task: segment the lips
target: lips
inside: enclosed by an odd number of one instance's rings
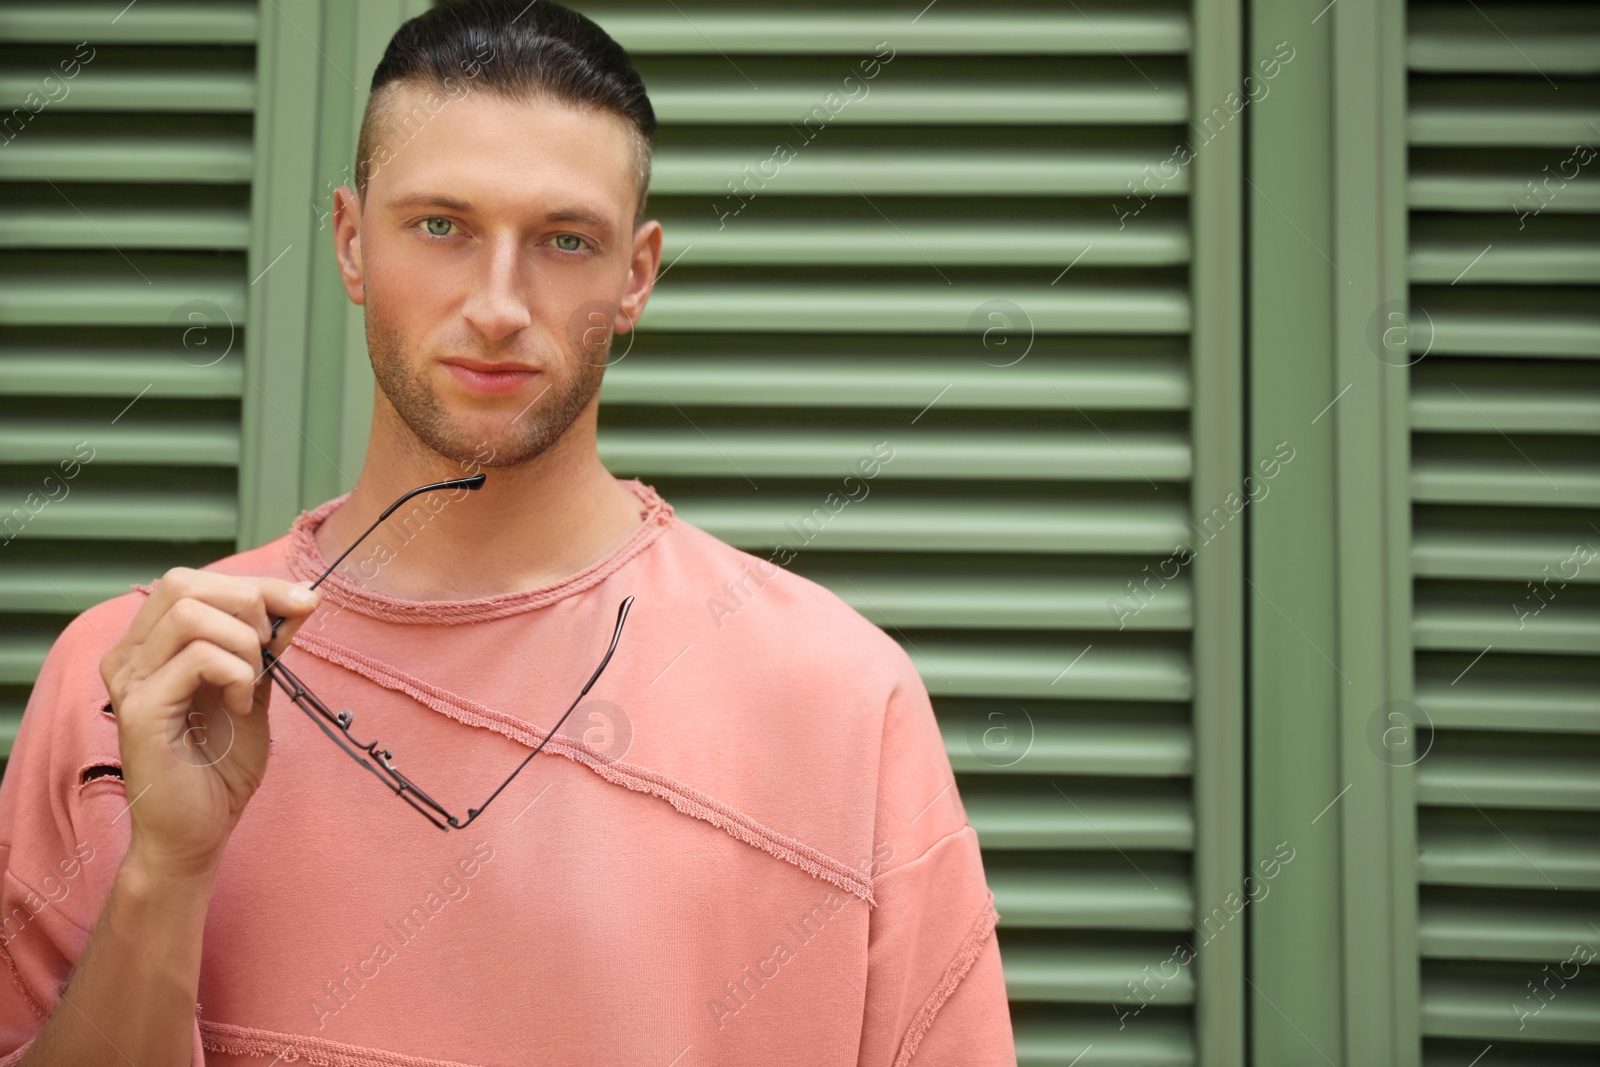
[[[523,364],[507,362],[499,363],[489,363],[467,360],[451,360],[443,364],[456,381],[471,391],[480,393],[499,394],[515,392],[533,381],[541,372],[536,368]]]

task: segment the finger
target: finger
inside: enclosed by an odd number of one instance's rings
[[[223,710],[237,717],[246,717],[252,710],[255,675],[244,661],[228,650],[203,639],[189,644],[178,658],[186,670],[192,670],[197,680],[195,687],[198,691],[200,681],[209,683],[220,690]]]
[[[302,616],[312,610],[319,598],[314,594],[308,602],[293,591],[305,588],[280,578],[245,577],[174,567],[158,580],[151,595],[130,624],[125,638],[131,647],[142,643],[175,602],[185,598],[204,601],[256,628],[260,634],[260,643],[265,644],[270,638],[269,611],[274,616]]]
[[[127,663],[135,678],[147,678],[194,640],[205,640],[234,654],[254,673],[261,671],[260,636],[256,629],[212,604],[192,598],[182,598],[173,603],[166,615],[151,629],[144,642],[132,650]],[[134,679],[125,679],[125,687]]]
[[[228,614],[249,621],[247,617],[252,601],[259,598],[259,592],[250,581],[231,576],[175,566],[154,582],[151,594],[129,625],[125,638],[132,647],[142,644],[177,601],[187,598],[211,603]]]
[[[249,713],[252,701],[253,675],[247,664],[231,651],[202,639],[191,642],[157,669],[129,697],[118,716],[119,729],[147,736],[153,731],[165,737],[173,719],[183,720],[192,709],[195,698],[202,685],[208,683],[219,691],[222,710],[241,717]]]
[[[310,588],[310,581],[291,584],[283,583],[281,587],[275,586],[265,591],[272,618],[268,622],[269,646],[276,652],[280,652],[288,646],[289,638],[321,603],[321,593]],[[274,621],[278,623],[275,631],[271,628]],[[278,579],[262,579],[276,583]]]
[[[290,645],[294,636],[298,631],[309,619],[316,609],[314,608],[305,614],[285,616],[285,621],[277,628],[277,634],[267,646],[275,656],[281,655]],[[317,595],[314,591],[313,596]]]

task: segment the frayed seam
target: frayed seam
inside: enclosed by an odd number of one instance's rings
[[[683,814],[708,822],[741,841],[757,847],[875,906],[871,881],[854,868],[802,842],[777,831],[698,790],[642,767],[605,759],[579,741],[558,733],[548,739],[543,752],[562,755],[589,768],[610,783],[659,797]],[[534,747],[548,736],[524,721],[401,673],[381,662],[319,635],[297,632],[292,644],[317,657],[358,674],[392,691],[398,691],[465,725],[491,730],[529,747]]]
[[[48,1020],[48,1012],[36,999],[24,980],[7,945],[0,943],[0,957],[4,960],[6,967],[15,986],[22,995],[28,1006],[41,1021]]]
[[[428,603],[426,613],[418,614],[418,603],[372,590],[335,570],[325,577],[322,590],[325,600],[380,620],[401,624],[428,624],[447,625],[489,621],[548,606],[599,584],[657,541],[674,519],[675,509],[651,487],[636,478],[622,483],[647,507],[642,524],[612,554],[552,586],[465,601]],[[315,579],[325,564],[315,540],[316,528],[348,499],[348,493],[327,501],[310,512],[303,512],[291,523],[285,548],[285,564],[296,580]]]
[[[894,1062],[894,1067],[906,1067],[939,1011],[974,964],[995,927],[998,917],[991,891],[984,910],[966,936],[946,972],[912,1020],[903,1038],[899,1052]]]
[[[203,1048],[235,1056],[274,1057],[274,1062],[287,1063],[305,1062],[315,1067],[477,1067],[471,1064],[409,1056],[389,1051],[338,1043],[319,1038],[275,1032],[247,1027],[201,1020],[199,1024]]]

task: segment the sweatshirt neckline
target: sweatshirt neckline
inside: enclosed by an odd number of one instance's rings
[[[573,575],[547,586],[467,600],[410,600],[375,591],[334,571],[317,587],[324,600],[380,620],[405,624],[460,624],[491,620],[549,605],[597,585],[655,541],[673,519],[675,509],[651,487],[636,479],[617,479],[640,499],[645,508],[643,521],[623,543],[606,556]],[[287,568],[296,581],[315,580],[328,567],[314,536],[316,529],[350,497],[348,492],[299,515],[290,526],[285,547]]]

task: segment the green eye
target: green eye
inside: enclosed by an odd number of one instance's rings
[[[442,237],[448,236],[454,224],[448,219],[435,217],[425,220],[424,225],[430,235]]]
[[[563,234],[558,236],[555,240],[556,246],[562,250],[571,252],[580,250],[583,244],[583,240],[575,235],[567,234]]]

